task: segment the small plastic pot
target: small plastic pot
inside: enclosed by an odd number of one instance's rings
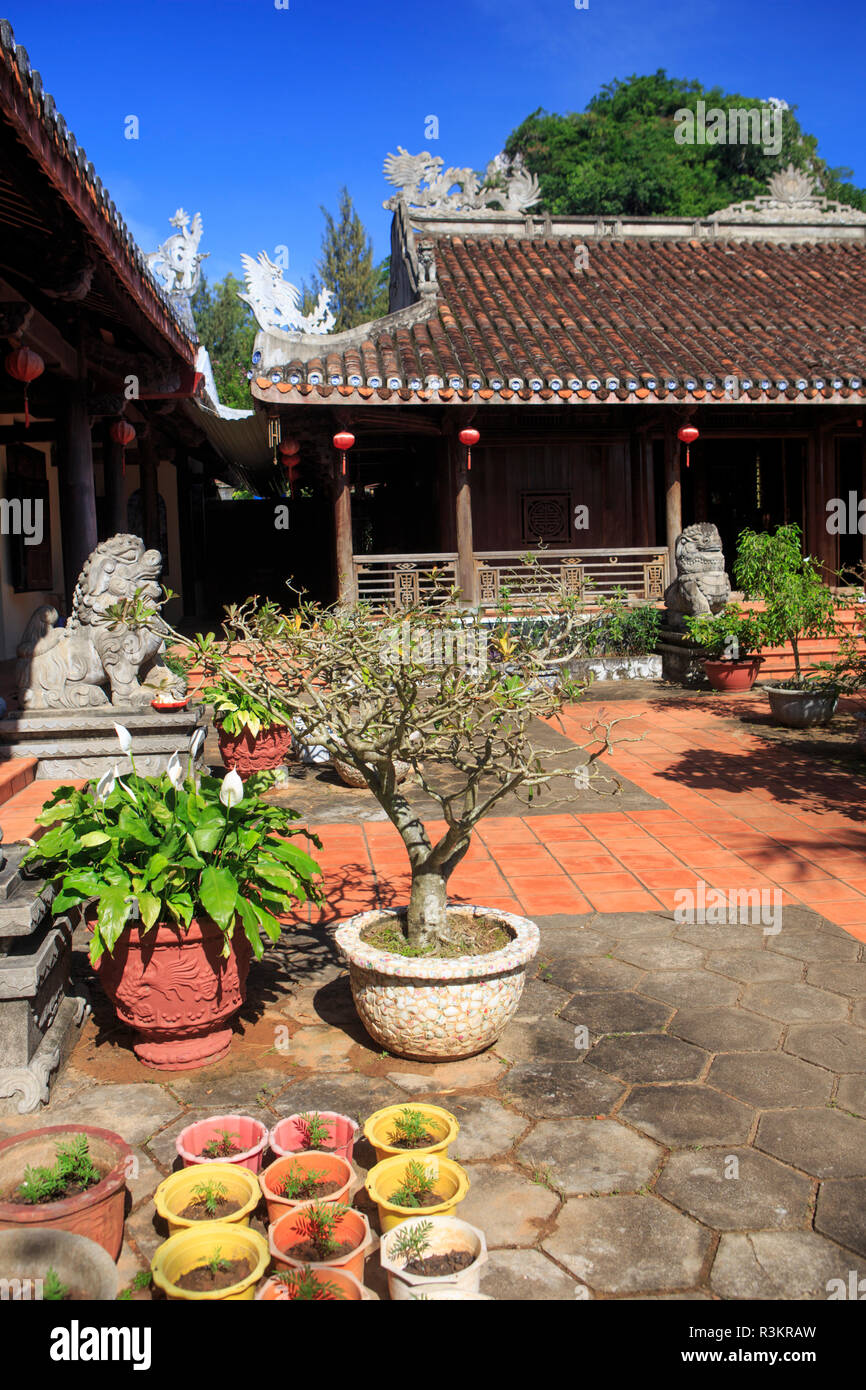
[[[470,1186],[468,1175],[460,1165],[449,1159],[427,1154],[418,1159],[416,1155],[410,1153],[388,1158],[374,1166],[368,1173],[365,1185],[367,1192],[378,1207],[381,1230],[385,1233],[407,1218],[451,1214],[467,1194]],[[420,1208],[401,1207],[391,1201],[392,1194],[399,1189],[409,1162],[421,1161],[434,1181],[434,1188],[443,1195],[443,1200],[435,1206]]]
[[[158,1214],[168,1223],[170,1235],[180,1230],[196,1228],[203,1224],[202,1220],[179,1215],[195,1198],[195,1188],[205,1181],[219,1182],[225,1189],[226,1199],[240,1203],[239,1210],[219,1219],[221,1224],[235,1224],[248,1225],[251,1215],[262,1199],[257,1177],[242,1166],[213,1162],[203,1166],[197,1165],[175,1172],[161,1183],[154,1194],[154,1201]]]
[[[337,1112],[322,1111],[316,1112],[328,1130],[328,1138],[322,1149],[310,1150],[305,1139],[306,1127],[302,1114],[294,1114],[280,1120],[270,1132],[269,1147],[279,1158],[302,1152],[326,1152],[352,1161],[354,1146],[359,1127],[356,1121]]]
[[[382,1238],[380,1249],[380,1262],[388,1276],[389,1294],[392,1301],[407,1301],[418,1291],[428,1292],[435,1288],[452,1287],[465,1292],[478,1293],[481,1271],[488,1258],[485,1235],[481,1230],[451,1215],[430,1216],[418,1213],[390,1230]],[[428,1222],[433,1228],[428,1237],[428,1249],[425,1254],[444,1254],[454,1250],[471,1252],[474,1257],[472,1264],[457,1273],[431,1277],[411,1274],[406,1271],[403,1260],[392,1253],[401,1233]]]
[[[235,1114],[214,1116],[195,1122],[183,1129],[176,1139],[176,1146],[185,1168],[194,1165],[218,1163],[244,1167],[253,1173],[259,1173],[262,1166],[264,1150],[268,1141],[268,1129],[264,1124],[248,1116]],[[242,1151],[229,1157],[208,1158],[200,1152],[209,1141],[220,1138],[223,1130],[233,1136],[237,1135]]]
[[[378,1162],[392,1156],[435,1154],[447,1159],[449,1145],[454,1142],[460,1127],[456,1117],[446,1110],[433,1105],[411,1102],[404,1105],[394,1105],[383,1108],[370,1116],[364,1126],[364,1135],[374,1148]],[[429,1122],[429,1129],[434,1136],[432,1143],[422,1148],[406,1149],[390,1141],[390,1136],[401,1113],[408,1109],[419,1113]]]
[[[263,1236],[247,1226],[222,1222],[196,1223],[196,1228],[179,1231],[159,1246],[154,1255],[151,1265],[154,1281],[170,1300],[187,1301],[250,1301],[254,1299],[256,1285],[265,1273],[269,1260],[268,1246]],[[226,1288],[212,1291],[195,1291],[178,1288],[176,1281],[189,1271],[214,1255],[218,1248],[223,1259],[250,1259],[254,1266],[243,1280]]]
[[[259,1183],[267,1204],[269,1222],[273,1225],[286,1211],[307,1205],[314,1200],[350,1205],[355,1193],[362,1183],[352,1164],[346,1159],[321,1151],[313,1151],[281,1157],[267,1167],[259,1176]],[[337,1190],[318,1199],[312,1198],[305,1201],[294,1201],[282,1195],[279,1188],[287,1173],[298,1169],[325,1174],[325,1181],[337,1181],[341,1184]]]
[[[373,1296],[359,1282],[357,1278],[346,1271],[316,1267],[312,1267],[311,1272],[316,1282],[322,1285],[328,1284],[335,1285],[343,1295],[342,1300],[326,1298],[322,1301],[367,1301]],[[272,1275],[260,1288],[254,1297],[259,1301],[295,1301],[286,1285]]]
[[[365,1258],[378,1246],[378,1238],[370,1229],[367,1217],[361,1212],[350,1210],[338,1217],[334,1229],[334,1237],[338,1242],[350,1240],[356,1243],[350,1253],[328,1260],[307,1261],[291,1258],[292,1246],[305,1239],[303,1228],[305,1209],[301,1208],[287,1212],[269,1227],[268,1237],[271,1256],[276,1269],[301,1269],[305,1267],[326,1270],[346,1270],[363,1283]]]

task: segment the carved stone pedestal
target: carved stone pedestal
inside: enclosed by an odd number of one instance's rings
[[[38,880],[23,878],[19,868],[24,849],[14,847],[0,869],[0,1097],[20,1096],[16,1110],[26,1114],[48,1100],[51,1077],[71,1051],[89,1007],[84,997],[71,992],[69,980],[72,930],[68,917],[52,920],[50,909],[55,892]]]
[[[15,712],[0,721],[0,757],[36,757],[39,761],[36,779],[97,778],[116,765],[122,774],[131,770],[129,760],[121,751],[114,726],[119,724],[127,728],[132,737],[136,770],[143,775],[156,775],[164,771],[173,752],[177,751],[185,762],[191,734],[199,727],[206,727],[204,707],[194,705],[177,712],[158,712],[149,707],[90,709],[82,711],[42,710]]]
[[[673,682],[691,688],[708,685],[702,663],[706,658],[706,652],[704,648],[689,637],[688,633],[662,625],[659,631],[659,641],[656,648],[662,659],[662,680]]]

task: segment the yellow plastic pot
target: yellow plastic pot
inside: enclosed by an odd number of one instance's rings
[[[435,1155],[410,1153],[387,1158],[373,1167],[368,1174],[365,1185],[367,1192],[378,1207],[381,1230],[385,1232],[409,1217],[452,1214],[468,1193],[470,1182],[465,1170],[452,1160]],[[396,1205],[391,1201],[391,1195],[399,1189],[409,1162],[422,1161],[426,1170],[433,1177],[435,1190],[443,1195],[443,1200],[435,1206],[409,1208]]]
[[[383,1108],[370,1116],[364,1126],[364,1135],[375,1150],[378,1162],[391,1156],[409,1154],[416,1155],[436,1154],[444,1158],[448,1158],[448,1147],[456,1138],[460,1127],[456,1117],[446,1110],[433,1105],[411,1102],[404,1105],[394,1105]],[[428,1146],[408,1150],[389,1141],[400,1113],[408,1109],[421,1113],[429,1123],[430,1130],[436,1135],[434,1141]]]
[[[159,1185],[154,1195],[154,1201],[158,1213],[168,1224],[170,1235],[182,1230],[199,1227],[206,1222],[178,1215],[195,1199],[195,1188],[209,1181],[217,1182],[225,1188],[225,1195],[228,1200],[241,1203],[238,1211],[220,1219],[220,1224],[238,1224],[247,1226],[251,1215],[262,1198],[257,1175],[236,1164],[214,1162],[188,1167],[172,1174]]]
[[[267,1242],[262,1235],[247,1226],[222,1222],[196,1223],[195,1227],[178,1231],[159,1246],[150,1264],[154,1281],[170,1300],[201,1301],[245,1301],[254,1299],[256,1285],[266,1272],[270,1257]],[[207,1293],[180,1289],[175,1282],[190,1270],[213,1256],[218,1247],[223,1258],[253,1260],[254,1267],[245,1279],[224,1289]]]

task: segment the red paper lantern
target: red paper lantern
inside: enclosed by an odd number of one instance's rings
[[[29,383],[37,378],[43,373],[45,366],[43,359],[35,352],[25,347],[21,347],[11,352],[5,359],[5,367],[8,374],[16,380],[24,384],[25,428],[29,428],[29,409],[27,391]]]
[[[283,455],[297,455],[300,451],[300,444],[294,437],[281,442],[279,446],[279,452]]]
[[[110,436],[113,441],[121,446],[122,472],[125,476],[125,450],[136,437],[136,432],[133,426],[126,420],[120,419],[113,422],[110,427]]]
[[[336,433],[333,437],[333,446],[340,451],[342,456],[342,475],[345,476],[346,470],[346,451],[352,448],[355,442],[355,436],[347,431],[343,431]]]
[[[684,425],[678,431],[678,439],[686,444],[686,467],[689,468],[689,452],[690,444],[699,438],[699,431],[696,427],[689,425]]]
[[[471,470],[471,447],[475,445],[479,442],[480,436],[479,431],[473,428],[465,428],[459,432],[459,441],[467,447],[467,471]]]
[[[293,487],[297,480],[300,467],[300,444],[294,439],[282,442],[279,446],[282,464],[287,474],[288,488],[288,496],[293,496]]]

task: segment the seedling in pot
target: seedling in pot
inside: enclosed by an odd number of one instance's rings
[[[415,1148],[435,1143],[435,1136],[430,1133],[427,1119],[420,1111],[405,1107],[400,1112],[394,1123],[393,1129],[389,1136],[389,1142],[393,1145],[406,1148]]]
[[[295,1166],[284,1175],[279,1186],[275,1190],[282,1196],[290,1200],[304,1200],[313,1194],[317,1185],[328,1178],[326,1171],[307,1170]]]
[[[303,1113],[299,1118],[301,1123],[305,1148],[309,1150],[314,1150],[326,1147],[329,1139],[329,1126],[323,1121],[319,1112]]]
[[[399,1231],[391,1246],[391,1254],[397,1258],[401,1259],[405,1265],[414,1260],[420,1260],[424,1258],[430,1247],[430,1234],[433,1229],[433,1222],[425,1221]]]
[[[63,1301],[69,1292],[69,1287],[61,1282],[57,1272],[50,1266],[46,1273],[43,1285],[42,1294],[43,1300],[54,1301]]]
[[[310,1268],[306,1267],[301,1271],[285,1271],[274,1275],[275,1279],[286,1287],[294,1301],[311,1301],[342,1300],[346,1298],[337,1285],[330,1281],[320,1282],[315,1278]]]
[[[230,1132],[226,1130],[217,1131],[218,1136],[207,1142],[201,1150],[200,1156],[210,1159],[216,1159],[229,1157],[242,1151],[240,1134]]]
[[[89,1143],[87,1134],[77,1134],[64,1143],[59,1143],[56,1150],[57,1158],[53,1167],[26,1167],[24,1180],[18,1188],[18,1196],[24,1203],[34,1205],[58,1200],[68,1195],[70,1189],[84,1191],[100,1182],[102,1175],[94,1165],[89,1154]]]
[[[220,1202],[227,1197],[227,1190],[224,1184],[213,1180],[208,1181],[197,1184],[193,1190],[194,1204],[204,1207],[209,1217],[216,1216]]]
[[[228,1261],[221,1257],[221,1245],[214,1250],[213,1256],[200,1267],[207,1267],[212,1275],[215,1279],[219,1273],[227,1270],[231,1267]]]
[[[432,1194],[435,1178],[428,1170],[424,1163],[416,1160],[408,1162],[401,1184],[389,1197],[389,1201],[392,1205],[405,1208],[418,1208],[431,1203],[426,1203],[422,1200]]]
[[[295,1224],[295,1228],[300,1235],[313,1246],[320,1260],[325,1261],[340,1253],[341,1243],[335,1238],[334,1233],[338,1219],[347,1213],[349,1208],[342,1204],[316,1202],[307,1207]]]

